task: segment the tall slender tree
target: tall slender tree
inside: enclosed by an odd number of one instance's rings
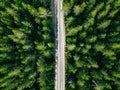
[[[66,44],[67,42],[66,49],[66,59],[67,63],[66,76],[66,90],[119,90],[120,88],[120,55],[120,5],[120,0],[66,0],[64,4],[65,15],[66,33]]]
[[[54,32],[52,29],[52,16],[50,8],[50,1],[36,0],[0,0],[0,90],[52,90],[54,87],[54,66],[55,62],[54,57]]]

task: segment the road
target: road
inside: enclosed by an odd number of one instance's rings
[[[55,56],[56,62],[55,77],[55,90],[65,90],[65,35],[64,20],[64,16],[62,8],[63,3],[62,5],[62,2],[64,1],[60,0],[53,0],[52,5],[53,3],[52,8],[53,12],[53,16],[54,24],[55,32],[56,42],[55,40],[56,46],[56,58]]]

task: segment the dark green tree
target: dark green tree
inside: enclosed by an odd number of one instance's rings
[[[53,90],[54,86],[54,66],[55,62],[54,57],[54,33],[52,27],[52,16],[50,8],[50,0],[0,0],[0,90]]]
[[[66,34],[66,63],[66,90],[120,90],[120,0],[66,0],[64,3],[65,18]]]

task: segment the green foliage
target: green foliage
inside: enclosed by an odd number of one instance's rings
[[[66,90],[120,90],[120,39],[120,0],[74,0],[71,6],[71,2],[72,1],[69,0],[65,1],[65,7],[69,8],[69,10],[66,10],[65,18],[66,34],[66,59],[67,63],[66,72]]]
[[[48,0],[0,0],[0,90],[53,90],[54,86],[54,62],[55,64],[54,55],[54,33],[52,29],[52,23],[51,21],[52,17],[50,7],[50,1]]]

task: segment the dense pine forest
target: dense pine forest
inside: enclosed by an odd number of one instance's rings
[[[63,5],[66,38],[65,63],[66,72],[66,76],[65,86],[66,90],[120,90],[120,0],[63,0]],[[56,50],[55,39],[56,41],[53,21],[52,19],[53,17],[52,9],[51,0],[0,0],[0,90],[54,90],[55,84],[55,64],[56,66],[55,57],[55,48]]]
[[[65,0],[64,3],[65,18],[66,32],[66,90],[120,90],[120,0]]]
[[[54,56],[54,33],[52,27],[52,16],[50,8],[50,1],[45,0],[0,0],[0,90],[53,90],[54,86],[54,67],[55,63]]]

